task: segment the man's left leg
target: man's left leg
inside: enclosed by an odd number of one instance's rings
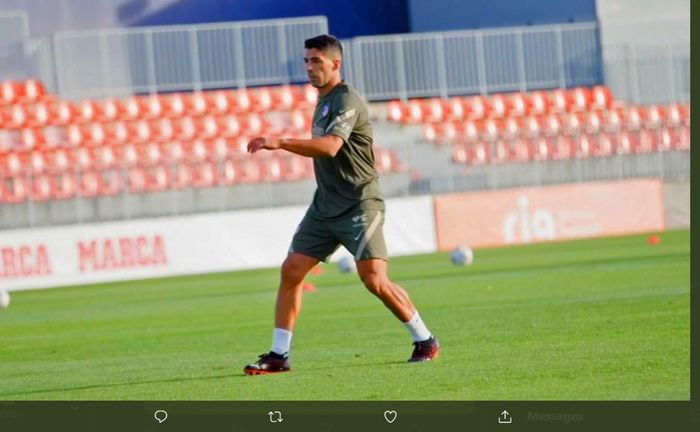
[[[357,262],[358,273],[366,288],[381,300],[384,304],[406,327],[411,334],[414,341],[414,350],[408,362],[427,361],[436,358],[439,354],[440,348],[437,339],[433,336],[424,323],[406,291],[401,287],[389,280],[387,271],[388,263],[382,259],[365,259]]]

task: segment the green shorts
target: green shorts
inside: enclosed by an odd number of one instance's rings
[[[356,261],[373,258],[387,260],[388,256],[383,234],[384,216],[384,211],[365,209],[358,209],[345,217],[332,220],[320,218],[307,212],[298,227],[291,244],[289,251],[317,258],[322,261],[326,261],[342,244],[353,255]]]

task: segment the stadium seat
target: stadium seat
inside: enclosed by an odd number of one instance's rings
[[[13,151],[4,155],[0,155],[0,174],[4,177],[14,177],[27,174],[30,168],[29,159],[29,153],[24,151]]]
[[[548,94],[549,100],[549,112],[564,113],[569,111],[570,104],[571,100],[567,91],[563,89],[557,89],[552,91]]]
[[[647,115],[644,121],[644,127],[655,129],[660,127],[667,122],[667,111],[665,106],[659,105],[652,105],[646,108]]]
[[[8,105],[13,104],[18,102],[21,96],[22,91],[22,86],[20,82],[14,81],[2,81],[0,84],[0,103]]]
[[[107,98],[101,102],[99,110],[98,109],[99,120],[104,121],[112,122],[120,120],[124,120],[126,118],[125,114],[126,110],[121,100],[113,98]]]
[[[594,86],[591,91],[591,96],[590,109],[597,110],[601,110],[610,109],[613,103],[613,99],[612,94],[609,88],[604,86]]]
[[[30,186],[26,177],[22,176],[15,176],[17,177],[0,178],[0,201],[6,203],[11,204],[20,203],[26,200],[30,192]]]
[[[689,126],[690,122],[690,117],[689,106],[682,104],[670,104],[667,109],[668,115],[666,121],[667,125],[672,127],[685,126]]]
[[[31,184],[29,187],[29,198],[33,201],[40,202],[50,200],[52,197],[52,185],[50,176],[46,175],[38,175],[31,178]]]
[[[526,94],[522,93],[514,93],[509,96],[510,100],[510,105],[511,109],[509,115],[514,116],[521,117],[530,114],[531,110],[529,103],[530,102]]]
[[[551,159],[556,159],[556,155],[551,143],[551,139],[544,137],[540,137],[532,140],[530,145],[531,149],[530,152],[532,155],[532,160],[537,161],[545,161]]]
[[[477,119],[482,119],[486,117],[490,114],[490,108],[487,97],[482,96],[474,96],[467,99],[465,105],[467,109],[467,114],[468,118]]]
[[[227,159],[223,161],[220,167],[217,171],[217,184],[224,186],[229,186],[237,183],[238,177],[237,179],[238,170],[237,165],[233,159]]]
[[[529,162],[532,157],[531,151],[532,147],[528,141],[524,139],[519,138],[510,142],[509,149],[510,154],[509,158],[511,162],[520,163]]]
[[[578,112],[583,112],[588,111],[591,106],[592,100],[591,92],[589,88],[583,87],[579,87],[569,90],[567,96],[569,99],[568,105],[570,110]]]
[[[94,149],[94,164],[98,169],[102,170],[114,168],[119,166],[120,162],[120,155],[116,147],[105,145]]]
[[[491,107],[490,115],[494,117],[506,117],[510,115],[512,110],[512,105],[511,101],[507,95],[503,94],[495,94],[490,98],[489,103],[490,109]]]
[[[575,145],[574,141],[571,137],[563,135],[559,135],[551,142],[551,159],[556,160],[565,160],[570,159],[574,156],[575,152]],[[548,147],[550,146],[550,142],[547,140]]]
[[[76,193],[76,182],[75,175],[71,173],[63,173],[56,175],[53,179],[52,198],[60,200],[64,199],[68,199],[74,197]]]
[[[59,148],[51,151],[47,152],[46,156],[47,168],[50,172],[56,174],[66,172],[73,167],[73,163],[70,150]]]
[[[544,115],[549,113],[549,101],[548,97],[546,93],[542,91],[534,91],[529,94],[529,115]]]
[[[591,137],[593,140],[593,147],[591,153],[593,157],[608,157],[612,155],[616,152],[616,145],[613,138],[615,136],[607,133],[600,133]]]
[[[626,122],[625,127],[631,130],[638,130],[642,128],[646,121],[646,111],[644,107],[640,106],[633,106],[628,109],[626,116]]]
[[[505,119],[503,126],[502,135],[507,139],[513,139],[518,136],[522,134],[523,130],[523,125],[521,119],[517,117],[509,117]]]
[[[501,164],[509,162],[510,154],[509,147],[507,141],[500,139],[490,143],[490,148],[491,152],[490,161],[491,164]]]
[[[543,122],[548,119],[546,119],[541,116],[530,115],[524,119],[523,134],[529,138],[534,138],[539,136],[547,130]],[[558,117],[554,114],[555,123],[550,127],[556,128],[554,134],[558,133],[559,129]]]
[[[261,170],[260,164],[256,161],[250,158],[239,160],[238,165],[239,182],[247,184],[252,183],[256,183],[260,182],[261,176]]]

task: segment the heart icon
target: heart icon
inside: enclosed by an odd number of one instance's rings
[[[391,411],[386,411],[384,412],[384,416],[385,420],[389,423],[392,423],[396,420],[397,416],[397,412],[393,410]]]

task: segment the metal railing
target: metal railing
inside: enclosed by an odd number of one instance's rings
[[[354,63],[347,76],[369,100],[404,99],[418,97],[520,91],[547,88],[596,85],[602,81],[602,70],[597,23],[583,23],[514,28],[364,37],[355,38],[346,50],[352,52]]]
[[[304,81],[306,77],[303,62],[303,43],[306,38],[329,31],[325,17],[298,18],[230,23],[150,27],[82,32],[59,32],[54,38],[57,83],[60,94],[68,98],[114,96],[136,93],[146,93],[276,84]]]
[[[21,78],[27,75],[24,59],[25,42],[29,39],[28,20],[27,14],[23,12],[0,12],[0,80],[14,79]]]
[[[605,81],[612,91],[614,96],[618,99],[640,104],[664,103],[680,101],[686,102],[690,100],[690,46],[689,42],[664,45],[617,44],[604,47],[603,53],[605,60]]]

